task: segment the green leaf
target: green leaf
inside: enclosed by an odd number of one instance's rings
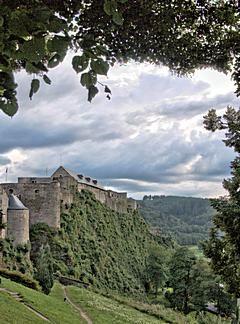
[[[117,10],[117,2],[114,0],[105,0],[104,3],[104,10],[106,14],[110,16],[114,14],[113,13]]]
[[[39,63],[33,63],[33,67],[34,66],[40,70],[46,72],[48,72],[48,70],[45,65],[41,62],[37,62]]]
[[[19,37],[25,37],[30,35],[27,29],[27,28],[29,24],[29,18],[26,13],[20,10],[15,10],[13,11],[12,12],[8,23],[9,25],[9,29],[10,33]]]
[[[97,45],[96,48],[96,53],[99,54],[108,55],[109,53],[109,52],[105,46],[101,45]]]
[[[25,67],[26,72],[31,74],[34,73],[39,73],[39,69],[31,63],[32,62],[27,61]]]
[[[114,12],[113,15],[113,21],[118,25],[122,25],[124,20],[122,15],[121,13],[117,11],[118,12]]]
[[[18,104],[15,98],[11,101],[10,100],[6,103],[4,103],[4,102],[0,100],[0,110],[1,108],[3,112],[9,116],[12,117],[15,115],[18,109]]]
[[[0,17],[0,27],[2,27],[4,22],[4,19],[1,15]]]
[[[89,59],[83,54],[82,56],[74,56],[72,60],[72,65],[74,70],[78,73],[84,71],[88,66]]]
[[[31,83],[31,86],[29,95],[30,99],[32,99],[33,94],[37,92],[39,89],[40,85],[40,81],[37,79],[33,79]]]
[[[51,83],[50,77],[49,79],[48,76],[44,74],[43,77],[44,82],[50,85]]]
[[[49,68],[53,68],[57,66],[60,62],[62,62],[65,56],[64,53],[62,56],[58,54],[53,55],[49,60],[48,65]]]
[[[90,72],[84,73],[81,75],[81,79],[80,81],[82,85],[89,89],[92,85],[96,84],[97,80],[97,76],[96,75],[93,71],[88,71]]]
[[[92,60],[91,62],[91,66],[92,70],[93,70],[98,74],[103,75],[107,75],[109,68],[109,66],[107,62],[100,58],[96,60]]]
[[[19,47],[18,58],[31,61],[31,63],[35,62],[37,63],[43,59],[46,55],[45,44],[45,38],[43,37],[34,37],[34,38],[28,41],[26,41],[21,45]]]
[[[123,3],[125,3],[129,1],[127,0],[118,0],[118,2]]]
[[[4,88],[6,87],[0,86],[0,97],[3,96],[4,93],[6,89]]]
[[[111,95],[111,91],[108,86],[105,86],[104,92],[106,93],[110,93]]]
[[[55,15],[53,16],[49,19],[48,31],[49,30],[51,32],[58,33],[66,29],[67,25],[66,21],[62,19],[55,16]]]
[[[89,87],[88,92],[88,101],[91,102],[92,100],[96,95],[99,91],[97,87],[93,85]]]
[[[47,46],[49,51],[51,52],[55,52],[59,54],[63,53],[67,53],[66,52],[68,48],[69,43],[69,39],[67,37],[61,36],[56,36],[49,40],[48,39]]]
[[[8,72],[6,71],[11,70],[12,70],[10,64],[10,62],[9,57],[1,55],[0,56],[0,70]]]

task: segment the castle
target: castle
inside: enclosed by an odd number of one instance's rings
[[[131,198],[127,198],[127,193],[123,192],[119,193],[114,191],[105,189],[95,180],[81,174],[77,174],[61,166],[49,177],[19,177],[17,183],[0,183],[0,238],[11,237],[16,244],[26,244],[29,240],[29,228],[34,224],[41,222],[45,223],[51,227],[56,229],[60,228],[60,216],[61,206],[65,206],[70,205],[73,201],[75,193],[85,189],[90,191],[95,195],[96,199],[103,203],[113,210],[122,213],[130,212],[136,209],[137,205],[135,200]]]

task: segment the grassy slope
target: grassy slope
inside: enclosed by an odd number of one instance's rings
[[[84,309],[92,319],[95,324],[110,324],[140,323],[138,324],[165,323],[151,316],[146,315],[130,307],[121,305],[120,303],[87,290],[74,287],[68,287],[67,289],[70,299]],[[52,323],[74,323],[84,323],[84,321],[80,322],[79,313],[67,303],[63,301],[63,290],[60,284],[55,284],[50,296],[45,295],[36,291],[32,290],[6,279],[2,278],[2,282],[1,286],[20,293],[28,303],[47,317],[49,318]],[[46,323],[24,307],[25,306],[16,301],[6,293],[0,292],[0,323],[5,324],[7,323],[12,324],[14,323],[19,324]]]
[[[26,302],[44,315],[49,318],[52,323],[65,324],[80,324],[79,313],[72,308],[72,306],[64,302],[62,289],[58,286],[55,286],[50,296],[47,296],[42,293],[36,291],[28,288],[4,278],[1,278],[2,282],[0,286],[21,294]],[[11,323],[23,324],[42,323],[47,323],[39,318],[30,311],[25,308],[22,304],[16,301],[7,294],[0,292],[0,324]],[[80,323],[84,323],[83,321]]]
[[[0,323],[2,324],[6,324],[10,323],[15,324],[29,324],[34,323],[36,324],[45,322],[32,313],[31,311],[26,309],[22,304],[16,301],[6,293],[4,292],[0,292]]]
[[[181,313],[168,308],[160,304],[152,305],[140,302],[127,297],[116,295],[110,297],[106,297],[88,290],[79,288],[78,287],[68,286],[67,291],[68,295],[75,304],[80,306],[91,318],[94,324],[155,324],[167,323],[178,324],[199,324],[195,317],[196,313],[194,312],[186,316]],[[204,323],[219,324],[230,324],[230,321],[218,318],[214,315],[208,313],[204,319]]]
[[[76,287],[68,286],[67,291],[68,295],[75,304],[78,305],[88,313],[94,324],[129,324],[155,324],[166,323],[165,321],[161,321],[152,316],[150,316],[140,312],[133,308],[122,304],[116,301],[109,298],[104,297],[98,294],[82,289]]]
[[[194,316],[186,317],[180,313],[176,312],[161,305],[150,305],[138,302],[128,298],[117,295],[112,298],[108,298],[88,290],[71,286],[67,286],[67,292],[72,302],[81,307],[88,315],[92,320],[94,324],[153,324],[169,323],[182,324],[196,324]],[[63,290],[60,284],[56,283],[50,295],[48,296],[20,285],[4,278],[2,278],[1,286],[21,294],[26,302],[31,305],[37,310],[50,319],[51,323],[63,324],[86,323],[80,317],[78,312],[68,303],[64,302],[63,297]],[[0,291],[0,324],[30,324],[47,323],[39,318],[33,313],[25,308],[24,305],[16,301],[6,293]],[[230,323],[227,321],[217,321],[216,317],[210,316],[208,323]]]

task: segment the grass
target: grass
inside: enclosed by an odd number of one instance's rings
[[[193,246],[188,246],[188,249],[192,251],[197,258],[205,258],[204,253],[203,255],[203,251],[200,250],[197,245],[191,245]]]
[[[75,324],[84,323],[84,320],[80,321],[80,316],[78,312],[70,305],[64,301],[63,292],[60,285],[54,285],[53,289],[50,295],[48,296],[42,293],[23,286],[4,278],[1,278],[2,282],[0,286],[19,293],[23,296],[23,299],[35,309],[42,313],[45,316],[53,323],[60,324]],[[11,297],[8,294],[0,292],[0,324],[10,323],[25,324],[46,323],[46,321],[42,320],[35,315],[29,310],[28,310],[20,303],[16,301]],[[5,307],[7,303],[8,307]]]
[[[30,324],[34,323],[35,324],[46,323],[46,322],[39,318],[33,313],[29,310],[24,307],[24,305],[18,302],[11,297],[6,293],[1,291],[0,296],[0,323],[3,324]]]
[[[186,324],[197,324],[194,312],[186,317],[182,314],[166,307],[160,304],[154,305],[148,304],[125,297],[117,295],[110,296],[111,298],[103,296],[90,290],[72,286],[66,287],[67,293],[71,300],[77,306],[81,307],[92,320],[94,324],[161,324],[165,323]],[[50,295],[48,296],[4,278],[1,278],[2,282],[0,286],[21,294],[26,302],[45,316],[53,323],[58,324],[85,324],[84,320],[80,318],[79,312],[73,308],[70,304],[64,301],[63,287],[58,283],[55,283]],[[19,302],[4,292],[0,292],[0,324],[31,324],[45,323],[47,322],[38,317]],[[215,316],[209,314],[206,323],[231,323],[228,321],[220,320]]]
[[[83,289],[78,287],[68,286],[67,291],[68,295],[75,304],[80,306],[89,316],[92,320],[94,324],[155,324],[167,323],[178,324],[196,324],[200,323],[196,319],[196,312],[193,312],[186,316],[179,312],[175,311],[160,304],[153,305],[137,301],[131,298],[118,295],[111,295],[111,297],[105,297],[100,294],[95,293],[89,290]],[[225,320],[211,314],[207,314],[201,323],[212,324],[230,324],[230,320]]]
[[[123,304],[115,300],[105,297],[101,295],[88,290],[76,287],[70,286],[66,288],[68,295],[73,302],[77,305],[81,307],[89,316],[92,320],[94,324],[131,324],[156,324],[167,323],[164,321],[158,320],[157,318],[144,314],[133,308],[129,306]]]

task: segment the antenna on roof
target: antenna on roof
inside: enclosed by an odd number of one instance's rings
[[[62,154],[60,152],[59,157],[60,166],[62,166]]]
[[[6,167],[5,176],[5,182],[9,181],[8,180],[8,167]]]

